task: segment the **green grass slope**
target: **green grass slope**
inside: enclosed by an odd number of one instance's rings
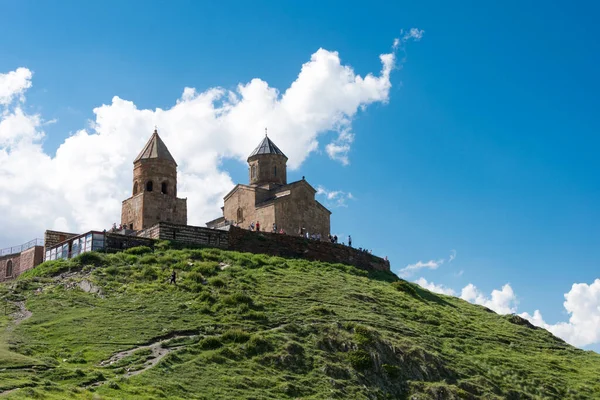
[[[368,274],[353,267],[207,249],[169,249],[166,245],[153,252],[143,247],[116,254],[87,253],[73,260],[48,262],[24,274],[16,282],[0,285],[1,310],[8,309],[0,317],[0,398],[79,399],[280,399],[287,398],[312,399],[342,398],[361,399],[485,399],[600,398],[600,355],[578,349],[514,316],[503,316],[453,297],[436,295],[388,274]],[[178,286],[167,284],[173,267],[178,271]],[[24,306],[33,313],[29,319],[18,313]]]

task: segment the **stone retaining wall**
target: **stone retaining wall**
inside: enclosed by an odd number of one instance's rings
[[[209,228],[175,224],[162,222],[138,233],[138,236],[155,239],[167,240],[184,244],[197,245],[226,249],[229,247],[228,232]]]
[[[309,240],[298,236],[263,232],[255,232],[231,226],[229,232],[229,249],[244,252],[260,253],[290,258],[301,258],[309,260],[352,265],[366,270],[390,271],[390,266],[389,262],[381,258],[344,245],[336,244],[324,241]]]
[[[173,224],[161,222],[137,234],[146,238],[166,240],[186,244],[214,247],[235,251],[265,254],[290,258],[301,258],[309,260],[352,265],[365,270],[390,271],[390,266],[389,262],[381,258],[344,245],[336,244],[324,241],[309,240],[298,236],[261,232],[256,232],[230,226],[228,231],[207,228]]]

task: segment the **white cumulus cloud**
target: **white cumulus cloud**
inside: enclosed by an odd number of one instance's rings
[[[317,188],[317,196],[324,198],[324,202],[327,207],[333,207],[331,208],[340,207],[347,207],[347,201],[355,199],[352,193],[339,190],[329,190],[320,185]]]
[[[510,314],[516,312],[518,303],[517,298],[510,284],[505,284],[500,290],[494,289],[489,296],[485,295],[474,285],[470,283],[461,289],[459,298],[472,303],[484,306],[500,314]],[[424,288],[436,293],[440,293],[455,296],[456,292],[452,289],[441,284],[436,284],[433,282],[428,282],[425,278],[421,277],[413,282]]]
[[[461,298],[472,303],[484,306],[500,314],[508,314],[515,313],[517,308],[517,298],[512,288],[508,283],[502,286],[501,290],[493,289],[491,295],[487,296],[477,289],[478,288],[474,285],[470,283],[462,289],[460,297]]]
[[[403,37],[403,40],[406,41],[412,39],[412,40],[419,41],[423,36],[425,32],[424,30],[416,28],[412,28],[406,32]]]
[[[120,219],[121,201],[131,195],[132,162],[149,137],[155,125],[179,165],[179,196],[188,198],[188,223],[199,225],[219,215],[222,198],[234,185],[227,171],[221,170],[221,161],[226,158],[236,159],[243,162],[262,137],[265,126],[269,128],[269,135],[289,157],[288,166],[293,169],[298,168],[309,155],[323,145],[332,159],[348,164],[353,137],[352,122],[358,112],[373,103],[386,103],[389,99],[390,75],[396,64],[395,52],[380,55],[381,69],[377,74],[358,75],[349,65],[343,65],[338,52],[318,49],[302,67],[295,81],[282,92],[258,78],[240,84],[233,90],[216,87],[201,91],[185,87],[180,98],[173,101],[173,105],[165,109],[140,109],[132,102],[116,96],[107,104],[100,105],[93,110],[95,117],[88,127],[75,132],[60,144],[54,155],[45,153],[42,146],[45,122],[42,116],[25,112],[23,107],[26,91],[32,84],[32,72],[23,67],[0,76],[0,181],[4,182],[0,195],[0,227],[0,247],[17,244],[42,234],[45,229],[54,228],[76,231],[109,227],[111,223]],[[321,135],[331,131],[338,133],[331,143],[320,143]],[[339,192],[333,199],[350,198],[352,194]]]
[[[573,284],[570,291],[564,294],[565,301],[563,304],[566,311],[570,316],[568,321],[551,324],[545,321],[540,310],[535,310],[532,315],[525,311],[518,315],[528,320],[534,325],[545,329],[574,346],[583,347],[600,343],[600,279],[596,279],[592,284],[578,283]],[[474,285],[470,283],[460,291],[460,298],[475,304],[482,305],[500,314],[512,314],[517,313],[518,299],[510,284],[505,284],[500,290],[494,289],[489,296],[483,293]],[[414,281],[422,287],[436,293],[451,295],[457,294],[454,290],[443,285],[428,281],[422,277]]]
[[[592,284],[580,283],[573,284],[570,291],[564,294],[565,301],[563,304],[570,317],[568,322],[561,322],[554,324],[549,324],[545,322],[541,313],[539,310],[535,310],[532,316],[526,312],[519,315],[527,319],[533,324],[548,330],[569,343],[576,346],[585,346],[600,342],[600,279],[596,279]]]
[[[429,282],[424,278],[422,277],[418,279],[413,282],[428,290],[432,292],[442,294],[454,296],[456,293],[454,290],[443,285],[439,285],[432,283],[434,282]]]
[[[444,263],[443,259],[438,260],[430,260],[426,262],[420,261],[413,264],[408,265],[399,271],[399,275],[406,278],[410,276],[417,271],[425,268],[434,270]]]
[[[434,260],[433,259],[426,262],[420,261],[413,264],[409,264],[403,268],[398,271],[399,276],[406,278],[411,276],[417,271],[425,268],[435,270],[446,262],[446,259],[442,259]],[[456,258],[456,250],[451,250],[450,254],[447,261],[450,263]]]
[[[27,89],[31,87],[31,82],[32,72],[26,68],[18,68],[18,69],[4,74],[0,73],[0,104],[5,106],[11,103],[15,97],[19,97],[21,100],[24,93]]]

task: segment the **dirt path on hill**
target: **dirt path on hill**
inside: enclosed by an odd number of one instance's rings
[[[3,397],[15,392],[21,389],[22,388],[13,388],[15,389],[11,389],[4,391],[0,391],[0,397]]]
[[[24,301],[18,301],[20,302],[15,302],[15,303],[19,309],[18,311],[12,314],[14,324],[17,325],[28,319],[32,316],[32,312],[28,310],[27,309]]]
[[[192,335],[186,335],[176,336],[166,339],[162,339],[147,345],[138,346],[134,348],[116,353],[107,360],[101,362],[98,366],[105,367],[109,367],[114,364],[133,355],[135,352],[146,349],[150,349],[151,353],[140,368],[132,369],[135,365],[129,368],[125,365],[124,367],[126,372],[122,376],[126,378],[140,374],[155,366],[166,356],[170,353],[186,346],[182,345],[173,347],[163,347],[163,345],[173,340],[185,338],[192,338],[199,335],[194,334]],[[91,386],[99,386],[104,384],[107,382],[96,382]]]

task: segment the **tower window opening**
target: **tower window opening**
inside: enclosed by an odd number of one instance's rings
[[[251,178],[254,179],[256,178],[256,165],[252,165],[251,170]]]
[[[136,195],[138,192],[138,184],[139,183],[135,182],[133,188],[133,195]]]
[[[152,181],[148,181],[146,184],[146,191],[151,192],[153,191],[153,183]]]
[[[13,265],[12,260],[8,260],[6,266],[6,277],[8,277],[12,276],[13,272]]]
[[[274,176],[277,177],[277,168],[278,167],[274,166]]]
[[[167,182],[162,182],[161,187],[161,193],[164,194],[168,194],[168,186]]]

